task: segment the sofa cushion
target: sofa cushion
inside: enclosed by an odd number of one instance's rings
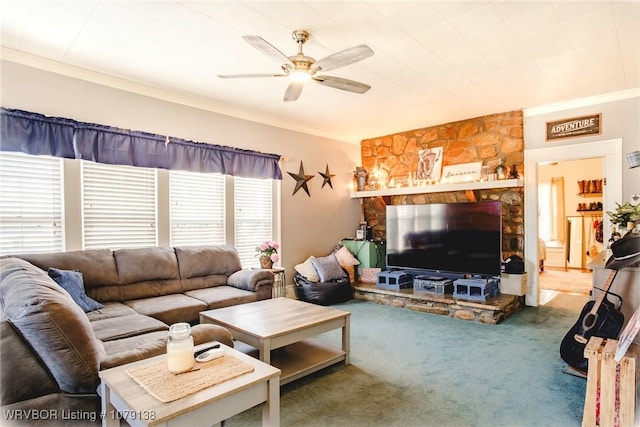
[[[91,325],[97,338],[103,342],[144,334],[149,332],[164,331],[168,331],[168,325],[158,320],[151,317],[138,314],[134,314],[115,318],[108,318],[92,321]]]
[[[46,368],[11,324],[6,321],[0,321],[0,349],[2,349],[2,356],[0,374],[0,406],[8,405],[59,391],[59,387]]]
[[[258,295],[254,292],[244,290],[229,286],[218,286],[218,287],[206,289],[200,289],[186,292],[185,294],[202,301],[206,304],[208,309],[212,309],[258,301]]]
[[[83,276],[81,272],[72,270],[62,270],[55,268],[48,268],[48,275],[59,285],[66,291],[68,292],[74,301],[82,308],[85,313],[102,308],[104,308],[102,304],[94,300],[86,295],[83,280]]]
[[[52,253],[28,254],[17,255],[16,257],[26,260],[32,264],[46,271],[51,267],[68,270],[78,270],[83,274],[84,284],[88,295],[92,296],[91,289],[95,287],[114,285],[119,284],[118,272],[113,254],[110,249],[96,249],[92,250],[75,251]]]
[[[90,322],[105,319],[125,316],[133,314],[137,314],[137,312],[130,307],[122,303],[116,302],[108,302],[103,304],[103,308],[87,313],[87,316]]]
[[[95,393],[99,381],[97,373],[99,368],[100,359],[105,356],[104,348],[101,342],[96,339],[87,317],[80,307],[74,303],[69,294],[59,286],[42,270],[23,260],[15,258],[2,258],[0,262],[0,268],[3,272],[0,288],[0,301],[5,319],[13,325],[39,356],[58,384],[61,390],[71,393]]]
[[[166,343],[168,336],[168,332],[153,332],[148,334],[105,342],[105,348],[107,355],[101,365],[101,369],[106,369],[166,353]],[[220,342],[230,347],[234,347],[233,338],[229,330],[220,326],[211,324],[199,324],[192,326],[191,331],[195,345],[216,341]]]
[[[198,277],[194,277],[186,279],[181,279],[181,286],[182,292],[197,289],[201,289],[213,287],[227,284],[228,276],[224,275],[207,275],[209,276]]]
[[[31,427],[35,426],[46,427],[100,427],[101,418],[101,400],[97,394],[71,394],[57,391],[57,393],[52,393],[6,406],[2,407],[4,426],[11,427]],[[6,416],[12,412],[16,417],[22,414],[22,419],[7,423]],[[76,415],[79,419],[74,419]]]
[[[178,294],[182,293],[182,285],[180,279],[168,279],[164,280],[153,280],[118,286],[118,300],[116,301],[123,302],[133,300],[173,294]]]
[[[228,276],[242,268],[237,250],[232,245],[219,245],[217,246],[198,246],[176,247],[175,250],[179,265],[180,277],[184,279],[212,275],[223,275]]]
[[[145,281],[149,281],[173,279],[179,279],[178,265],[176,257],[172,248],[151,247],[147,248],[119,249],[114,251],[120,284],[128,284]]]
[[[199,317],[199,312],[207,309],[207,305],[201,301],[183,294],[172,294],[162,296],[126,301],[125,304],[129,306],[139,313],[159,320],[169,325],[180,322],[186,322],[193,323],[198,321]]]

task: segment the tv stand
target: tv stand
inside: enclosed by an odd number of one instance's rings
[[[438,295],[445,295],[449,294],[455,299],[470,299],[476,301],[485,301],[489,298],[499,295],[499,277],[489,275],[451,272],[431,269],[412,269],[390,268],[378,274],[377,278],[376,287],[383,290],[398,291],[410,288],[416,293],[434,293]]]
[[[356,282],[354,286],[354,298],[400,308],[408,309],[425,313],[441,315],[474,322],[489,324],[498,324],[520,309],[524,306],[524,297],[515,295],[503,294],[489,298],[485,301],[476,301],[464,299],[455,299],[452,294],[439,295],[415,292],[413,288],[403,289],[397,291],[378,289],[375,283]]]

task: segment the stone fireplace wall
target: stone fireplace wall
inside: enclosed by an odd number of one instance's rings
[[[408,175],[417,171],[418,159],[418,150],[443,146],[443,166],[482,161],[484,165],[496,167],[501,159],[507,167],[509,176],[522,177],[524,172],[523,111],[512,111],[384,136],[361,141],[361,152],[362,166],[375,175],[380,183],[387,186],[395,182],[407,182]],[[367,197],[363,199],[364,218],[373,229],[375,238],[386,238],[385,222],[385,205],[445,203],[460,203],[473,201],[498,200],[503,202],[502,230],[503,240],[503,259],[515,254],[524,257],[524,191],[522,187],[483,190],[444,192],[378,197]]]

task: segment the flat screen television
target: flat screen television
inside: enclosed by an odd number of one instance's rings
[[[387,268],[424,270],[440,273],[444,272],[488,276],[496,276],[500,274],[502,258],[501,251],[501,202],[489,201],[462,203],[414,205],[389,205],[386,210]]]

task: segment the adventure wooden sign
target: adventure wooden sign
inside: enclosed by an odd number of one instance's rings
[[[597,134],[601,134],[601,113],[598,114],[550,122],[546,122],[546,141],[564,138]]]

